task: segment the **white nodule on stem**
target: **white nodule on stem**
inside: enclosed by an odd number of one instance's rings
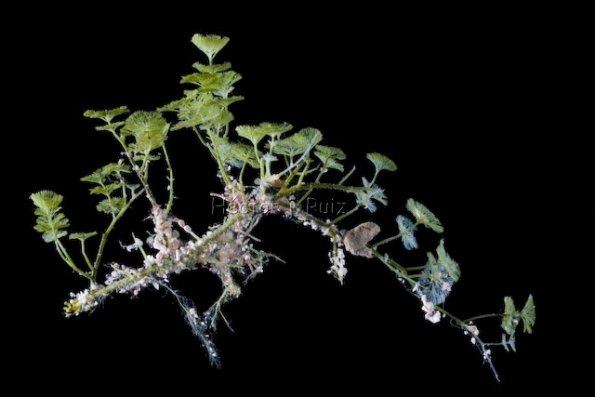
[[[430,301],[428,300],[427,296],[422,294],[421,297],[422,305],[422,309],[425,313],[425,319],[433,323],[437,323],[440,321],[441,317],[441,313],[437,310],[436,309],[434,304]]]

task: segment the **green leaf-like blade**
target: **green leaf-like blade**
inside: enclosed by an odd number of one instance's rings
[[[97,169],[91,174],[81,178],[81,181],[100,185],[113,178],[117,179],[121,179],[122,174],[127,174],[132,172],[130,166],[121,162],[117,163],[110,163]]]
[[[115,191],[120,189],[124,185],[121,183],[112,183],[110,184],[97,186],[89,190],[92,195],[100,195],[109,196]]]
[[[43,240],[48,243],[56,241],[68,235],[67,231],[63,230],[55,230],[57,231],[48,232],[44,232],[42,235]]]
[[[262,122],[259,126],[264,134],[273,138],[278,138],[286,132],[290,131],[294,127],[290,124],[285,122],[284,123],[280,123]]]
[[[30,197],[36,207],[43,211],[45,213],[52,213],[60,209],[60,206],[63,200],[63,196],[52,191],[43,190],[33,194]]]
[[[536,313],[534,301],[533,296],[530,294],[523,308],[520,313],[520,316],[523,322],[523,332],[531,334],[534,325],[536,320]]]
[[[115,132],[126,123],[122,121],[119,122],[111,123],[100,126],[95,127],[95,130],[100,131],[106,131]]]
[[[161,147],[164,143],[166,139],[169,125],[159,112],[151,111],[138,111],[131,114],[126,121],[126,123],[122,129],[123,136],[133,136],[135,141],[130,146],[134,151],[143,153],[154,150]]]
[[[217,129],[226,125],[234,118],[227,109],[229,105],[244,98],[237,96],[226,98],[217,98],[208,93],[196,94],[196,98],[192,98],[196,90],[187,92],[189,100],[179,102],[178,116],[180,121],[173,126],[171,130],[173,131],[185,128],[190,128],[198,126],[202,129],[209,129],[206,127],[214,127]],[[174,106],[176,104],[171,104],[167,107]]]
[[[459,280],[461,273],[460,268],[457,262],[452,259],[447,253],[444,246],[444,240],[442,239],[437,249],[438,263],[443,266],[446,270],[448,274],[455,282]]]
[[[437,233],[442,233],[444,229],[439,219],[426,207],[422,204],[410,198],[407,202],[407,210],[413,215],[417,222],[417,223],[421,224]]]
[[[132,173],[131,168],[128,164],[124,164],[122,161],[118,163],[109,163],[97,170],[101,175],[105,176],[118,175],[126,173]]]
[[[247,145],[238,143],[233,143],[231,147],[231,155],[233,159],[238,161],[241,163],[245,163],[251,167],[257,169],[260,167],[255,154],[253,148]],[[237,168],[241,168],[241,164],[234,164],[232,161],[232,165],[235,165]]]
[[[236,131],[240,137],[242,137],[248,140],[255,146],[266,136],[263,130],[259,126],[249,125],[241,125],[236,127]]]
[[[86,240],[99,234],[95,231],[91,232],[86,232],[72,233],[69,235],[69,239],[74,240],[80,240],[81,242]]]
[[[108,124],[110,124],[112,119],[120,115],[128,113],[129,109],[125,106],[121,106],[113,109],[103,110],[88,110],[83,113],[83,116],[89,118],[100,119],[104,121]]]
[[[232,67],[231,63],[227,62],[220,64],[206,65],[199,62],[196,62],[191,66],[200,72],[203,73],[218,73],[223,72],[228,70]]]
[[[322,133],[317,129],[308,127],[301,130],[286,138],[277,141],[273,149],[273,153],[290,157],[300,155],[313,148],[322,140]]]
[[[96,207],[97,211],[108,214],[116,215],[124,208],[126,204],[126,200],[122,197],[110,197],[112,198],[107,198],[99,202]]]
[[[249,140],[255,147],[264,137],[269,136],[273,138],[277,138],[294,127],[288,123],[276,123],[264,122],[257,125],[241,125],[236,127],[236,131],[239,136]]]
[[[181,82],[182,84],[187,83],[194,84],[200,87],[197,93],[213,93],[226,98],[233,89],[233,85],[243,77],[238,73],[234,71],[227,71],[222,73],[193,73],[182,77]]]
[[[362,191],[357,191],[355,194],[357,204],[362,207],[373,213],[377,210],[377,206],[374,201],[378,202],[384,205],[387,205],[388,201],[383,189],[376,185],[370,186],[370,182],[369,182],[364,178],[362,178],[362,184],[366,189]]]
[[[372,162],[376,170],[376,174],[384,170],[393,172],[397,170],[397,167],[393,160],[392,160],[386,156],[376,152],[366,154],[367,159]]]
[[[99,184],[103,183],[104,177],[100,174],[96,172],[93,172],[92,174],[85,176],[80,179],[83,182],[98,184]]]
[[[34,213],[37,217],[34,229],[42,234],[42,237],[45,242],[53,242],[67,235],[67,229],[69,225],[69,221],[61,211],[60,213],[63,196],[51,191],[44,190],[33,194],[30,197],[36,208]]]
[[[334,147],[322,145],[317,145],[316,149],[314,154],[319,158],[322,163],[323,167],[331,169],[335,169],[343,172],[345,167],[338,161],[346,159],[346,155],[341,149]]]
[[[208,57],[210,65],[218,52],[229,42],[229,38],[224,36],[214,35],[207,35],[195,34],[192,38],[192,43]]]
[[[509,296],[504,297],[504,303],[505,307],[504,312],[501,323],[501,328],[509,335],[514,335],[517,326],[519,321],[518,318],[518,313],[515,307],[513,299]]]

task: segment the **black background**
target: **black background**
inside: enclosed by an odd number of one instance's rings
[[[389,394],[411,387],[419,391],[527,388],[537,384],[569,384],[572,360],[558,355],[566,350],[554,329],[565,309],[556,296],[573,294],[572,285],[564,282],[571,255],[586,246],[579,233],[569,245],[571,225],[579,214],[592,214],[592,202],[586,208],[579,204],[585,197],[574,190],[589,184],[581,176],[589,162],[579,137],[588,130],[575,123],[581,107],[566,108],[574,100],[582,54],[576,43],[581,30],[568,31],[567,17],[549,10],[449,10],[391,11],[353,9],[324,13],[316,9],[230,10],[197,8],[145,9],[124,15],[106,6],[88,10],[34,10],[59,15],[39,21],[23,13],[14,15],[19,25],[5,37],[9,82],[19,86],[11,95],[10,117],[19,122],[10,127],[18,160],[11,160],[10,182],[18,185],[13,237],[9,243],[23,250],[7,301],[18,352],[12,359],[13,370],[30,375],[47,388],[75,389],[86,381],[105,389],[117,382],[136,390],[189,387],[198,393],[213,386],[246,390],[275,388],[282,393],[297,390],[388,390]],[[92,316],[64,319],[60,308],[69,291],[84,287],[31,229],[29,193],[44,188],[63,192],[65,209],[75,229],[90,229],[103,222],[77,179],[116,157],[119,150],[107,135],[93,131],[93,124],[81,117],[83,110],[127,105],[132,109],[152,109],[182,95],[178,81],[202,55],[188,41],[194,32],[225,34],[232,38],[219,60],[229,60],[244,77],[236,89],[247,100],[233,107],[237,122],[288,121],[298,128],[313,126],[322,130],[327,144],[343,147],[360,174],[371,171],[363,156],[368,151],[381,151],[396,160],[400,170],[379,179],[389,195],[390,209],[382,209],[373,217],[389,234],[408,197],[414,197],[435,211],[446,226],[446,249],[460,262],[464,275],[449,299],[448,308],[464,317],[501,309],[503,295],[511,295],[520,302],[533,292],[539,316],[534,336],[518,338],[518,354],[494,353],[503,381],[499,386],[468,341],[445,324],[433,325],[424,321],[418,302],[402,291],[393,276],[376,263],[350,257],[349,272],[343,288],[327,274],[326,242],[305,229],[267,219],[257,232],[265,247],[287,260],[287,265],[275,264],[245,288],[243,297],[225,310],[235,332],[222,328],[217,338],[223,357],[223,370],[210,369],[202,349],[189,333],[170,298],[148,291],[135,301],[123,296],[110,300]],[[176,211],[200,230],[219,218],[210,214],[210,191],[219,191],[212,162],[191,135],[183,131],[169,138],[179,183]],[[216,280],[205,272],[174,278],[174,283],[204,308],[218,295]],[[421,232],[422,248],[433,249],[439,240],[430,233]],[[396,245],[391,251],[409,265],[416,261]],[[363,212],[351,221],[352,225],[372,218]]]

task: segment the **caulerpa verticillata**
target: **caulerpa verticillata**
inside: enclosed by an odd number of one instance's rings
[[[347,155],[339,148],[321,144],[323,133],[312,127],[294,132],[291,124],[264,122],[258,125],[238,125],[232,129],[233,116],[228,107],[244,98],[233,95],[234,84],[242,78],[228,63],[214,63],[214,58],[230,39],[221,36],[195,34],[191,42],[207,56],[208,63],[193,63],[194,72],[182,77],[181,83],[191,85],[182,98],[153,111],[131,111],[124,106],[108,110],[84,112],[85,116],[102,122],[96,129],[113,136],[122,148],[120,156],[81,180],[90,186],[91,195],[99,197],[96,210],[106,215],[108,223],[103,231],[69,232],[69,221],[62,211],[63,196],[46,190],[31,194],[37,218],[36,229],[47,243],[52,244],[60,257],[76,274],[88,280],[89,288],[71,295],[64,308],[66,316],[90,312],[115,293],[137,295],[141,290],[153,287],[167,292],[178,304],[193,333],[203,344],[213,365],[220,366],[220,358],[211,335],[218,321],[227,322],[221,311],[225,303],[240,296],[242,283],[264,270],[266,264],[278,257],[260,249],[253,232],[264,216],[278,216],[316,231],[329,241],[330,273],[342,284],[348,271],[345,265],[346,253],[376,260],[396,275],[401,285],[417,299],[427,320],[434,324],[445,318],[474,344],[498,380],[498,375],[490,357],[493,347],[515,352],[515,335],[520,322],[525,333],[531,333],[535,322],[535,307],[531,294],[521,308],[517,308],[511,297],[505,297],[503,311],[461,319],[448,311],[442,306],[461,274],[459,266],[448,254],[443,239],[419,266],[404,267],[382,250],[384,245],[400,240],[406,250],[419,249],[415,233],[422,228],[441,234],[444,228],[438,218],[424,205],[412,199],[406,202],[407,213],[396,216],[395,233],[379,240],[380,227],[371,220],[346,231],[341,228],[345,220],[357,211],[375,212],[379,204],[386,205],[388,200],[378,182],[379,175],[398,169],[394,161],[379,153],[368,153],[366,157],[373,164],[374,173],[361,178],[361,183],[349,183],[356,167],[346,170],[343,163]],[[204,233],[197,233],[183,220],[174,215],[174,171],[165,145],[171,132],[183,129],[193,133],[215,161],[223,188],[219,196],[226,202],[226,214],[222,223],[213,225]],[[129,210],[141,198],[149,204],[151,225],[147,238],[143,238],[133,234],[122,248],[139,253],[139,264],[135,267],[113,262],[104,263],[103,253],[113,231]],[[222,285],[222,294],[205,313],[199,312],[193,302],[171,286],[169,275],[204,267],[218,276]],[[303,209],[304,202],[314,191],[329,190],[353,197],[354,206],[334,219],[321,219]],[[499,319],[502,330],[501,339],[488,342],[481,337],[478,322]],[[154,193],[154,186],[165,182],[168,193],[166,202],[160,202]],[[168,175],[149,175],[150,165],[164,163]],[[80,249],[80,256],[71,255],[73,244]],[[88,249],[92,240],[94,250]]]

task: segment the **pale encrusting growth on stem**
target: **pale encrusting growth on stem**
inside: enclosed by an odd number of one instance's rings
[[[193,85],[193,89],[184,91],[184,97],[154,111],[137,111],[130,114],[127,107],[85,112],[86,117],[103,121],[96,129],[110,133],[122,147],[120,157],[81,179],[91,185],[90,193],[101,197],[95,208],[107,216],[108,222],[104,230],[74,233],[69,232],[70,223],[62,211],[63,196],[48,190],[31,194],[37,220],[36,228],[46,242],[53,244],[60,258],[77,274],[89,281],[88,289],[72,294],[65,304],[65,315],[70,316],[92,311],[116,293],[135,296],[147,288],[165,291],[177,302],[186,322],[205,349],[213,366],[220,366],[220,356],[212,337],[219,318],[229,325],[221,310],[225,303],[240,296],[244,283],[263,272],[270,260],[281,260],[273,254],[258,249],[257,227],[264,216],[276,216],[305,226],[329,241],[329,272],[342,284],[348,280],[347,254],[377,260],[393,272],[402,285],[417,300],[425,319],[434,324],[445,318],[476,346],[498,380],[498,376],[492,361],[492,349],[500,347],[507,351],[516,351],[516,327],[522,322],[524,332],[531,333],[535,322],[535,307],[533,297],[529,297],[521,310],[517,310],[511,297],[506,297],[503,312],[483,314],[464,320],[450,313],[443,306],[461,275],[460,267],[446,251],[443,238],[434,252],[428,252],[426,263],[406,268],[380,249],[387,244],[400,241],[406,250],[417,250],[420,245],[415,235],[422,227],[441,234],[445,229],[438,218],[424,205],[412,199],[407,202],[408,215],[397,214],[393,233],[374,242],[381,229],[371,220],[348,230],[343,229],[346,220],[359,210],[374,213],[379,205],[388,205],[388,199],[378,181],[381,176],[398,168],[393,161],[380,153],[367,153],[374,170],[373,174],[361,177],[361,184],[346,185],[355,168],[346,173],[343,163],[347,156],[340,148],[320,144],[324,137],[318,129],[307,128],[291,133],[293,126],[287,123],[264,122],[257,125],[241,125],[231,128],[233,116],[228,107],[244,98],[233,95],[234,84],[242,78],[228,63],[214,63],[216,56],[230,40],[226,37],[196,34],[191,41],[207,56],[208,64],[194,63],[194,73],[183,76],[181,83]],[[214,159],[224,192],[215,195],[225,201],[226,215],[221,223],[213,225],[203,232],[196,232],[186,221],[175,216],[175,173],[165,145],[173,130],[191,130]],[[114,229],[140,197],[146,198],[151,226],[145,235],[133,234],[122,249],[139,254],[137,267],[103,260],[103,254]],[[206,268],[220,279],[222,294],[205,313],[199,313],[197,307],[170,284],[170,275],[199,268]],[[303,203],[312,191],[332,191],[352,198],[353,203],[349,210],[331,219],[320,219],[303,208]],[[492,343],[482,340],[477,321],[501,320],[502,338]],[[79,257],[71,255],[66,237],[78,240]],[[158,192],[167,190],[167,201],[160,203]],[[155,175],[154,168],[162,163],[165,173]]]

